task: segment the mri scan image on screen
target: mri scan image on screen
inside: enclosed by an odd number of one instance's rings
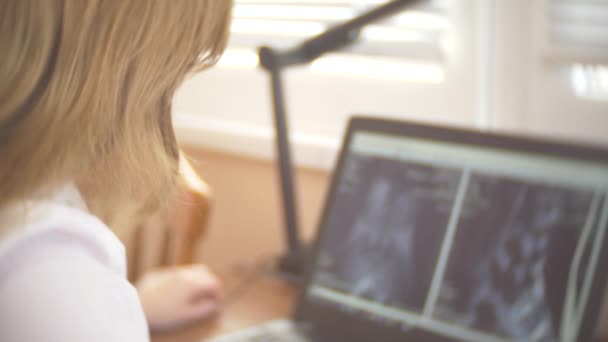
[[[369,303],[404,312],[404,319],[448,335],[454,330],[454,336],[465,336],[462,331],[480,332],[474,339],[483,340],[488,336],[501,340],[532,341],[570,340],[575,337],[588,294],[588,279],[593,272],[595,254],[599,249],[596,237],[606,225],[608,206],[604,192],[537,179],[395,158],[380,157],[364,153],[351,153],[344,164],[343,173],[326,224],[331,227],[323,237],[314,281],[316,285],[356,298],[361,303]]]

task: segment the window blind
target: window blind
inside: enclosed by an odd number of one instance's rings
[[[549,52],[554,57],[575,62],[601,64],[608,64],[608,1],[604,0],[548,0],[547,12]]]
[[[546,17],[548,30],[547,35],[548,57],[561,63],[569,64],[570,69],[572,90],[578,97],[595,100],[608,100],[608,1],[604,0],[548,0]]]
[[[448,0],[430,0],[424,1],[393,16],[363,29],[357,42],[340,53],[338,61],[334,55],[330,55],[317,61],[312,67],[325,70],[342,70],[352,64],[352,70],[366,71],[366,76],[383,73],[391,77],[388,67],[396,71],[394,62],[407,61],[411,63],[404,67],[402,75],[412,76],[414,81],[441,81],[442,75],[440,68],[443,59],[442,44],[450,29],[448,17]],[[376,0],[236,0],[234,9],[229,46],[221,65],[238,64],[250,67],[257,64],[255,53],[257,47],[267,45],[281,49],[292,47],[304,40],[324,32],[327,28],[350,19],[387,1]],[[399,76],[399,71],[391,76]]]

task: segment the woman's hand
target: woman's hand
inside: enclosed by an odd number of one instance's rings
[[[218,311],[222,297],[221,285],[217,277],[209,271],[208,267],[201,265],[189,265],[151,271],[142,278],[136,285],[143,308],[145,314],[151,330],[165,330],[173,328],[213,315]]]

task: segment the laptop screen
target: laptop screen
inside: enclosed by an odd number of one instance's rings
[[[331,329],[345,329],[381,337],[382,341],[401,340],[410,335],[413,340],[520,341],[573,341],[579,338],[596,279],[608,221],[608,164],[502,149],[367,131],[355,131],[352,135],[342,157],[327,206],[311,281],[305,293],[304,316],[321,321]]]

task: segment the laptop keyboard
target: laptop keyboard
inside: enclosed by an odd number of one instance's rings
[[[246,338],[241,340],[242,341],[253,342],[278,342],[287,341],[287,337],[283,334],[279,334],[267,332],[261,332],[260,334],[252,336]]]
[[[243,330],[243,331],[213,339],[211,342],[311,342],[312,340],[306,337],[291,321],[281,320]]]

